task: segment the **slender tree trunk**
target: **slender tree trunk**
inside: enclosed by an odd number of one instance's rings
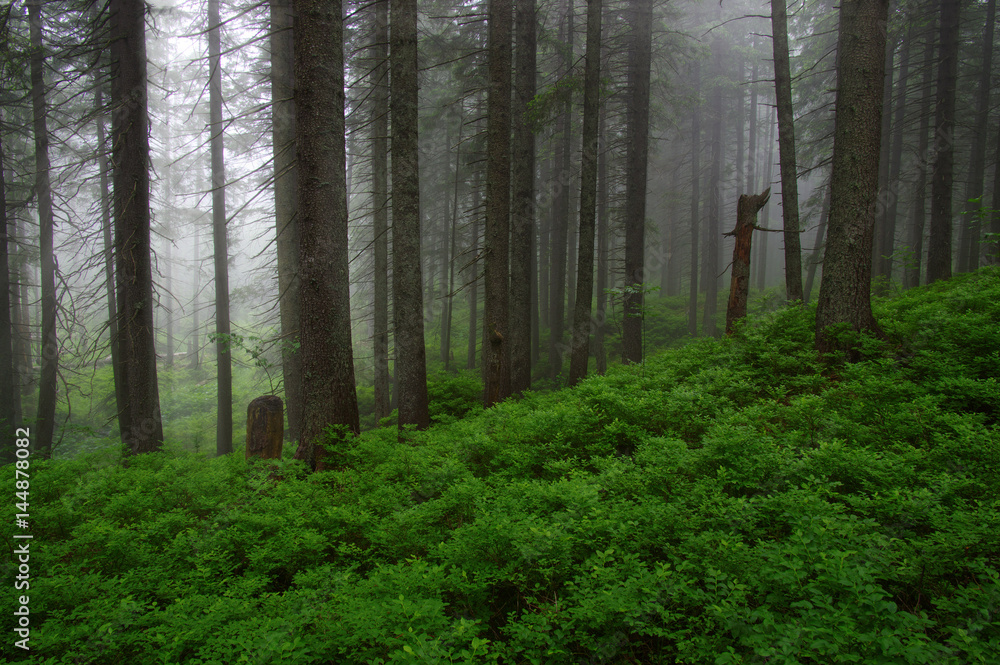
[[[986,259],[989,265],[997,265],[1000,261],[1000,241],[996,240],[1000,238],[1000,164],[994,167],[994,178],[992,196],[992,212],[989,232],[993,234],[994,241],[988,245],[988,251]],[[996,154],[1000,155],[1000,123],[997,123]]]
[[[468,327],[467,369],[472,370],[476,368],[478,355],[477,334],[478,313],[479,255],[479,234],[480,178],[478,170],[474,175],[472,190],[473,198],[472,213],[472,228],[470,253],[473,258],[470,263],[471,280],[469,286],[469,305],[470,315]]]
[[[488,22],[488,63],[489,67],[487,113],[486,251],[483,338],[484,405],[488,407],[505,399],[511,394],[511,378],[509,328],[509,290],[510,142],[512,9],[510,0],[490,0]]]
[[[118,320],[115,289],[113,232],[111,215],[110,186],[108,179],[109,167],[107,156],[107,143],[105,133],[103,109],[104,105],[100,84],[95,84],[95,95],[96,123],[98,146],[97,152],[98,162],[102,232],[104,255],[104,270],[106,299],[108,315],[109,344],[112,361],[112,371],[116,402],[115,420],[119,423],[119,435],[124,439],[125,432],[121,429],[119,417],[126,405],[125,385],[120,374],[120,364]]]
[[[14,461],[14,431],[21,421],[21,403],[17,368],[15,363],[13,343],[14,333],[11,318],[11,292],[10,265],[8,256],[10,241],[3,162],[2,136],[0,136],[0,371],[4,375],[0,382],[0,430],[4,439],[0,444],[0,461],[7,463]]]
[[[913,216],[909,231],[909,245],[911,254],[904,273],[904,287],[908,289],[920,286],[921,268],[923,261],[923,240],[926,217],[926,197],[930,119],[932,114],[932,103],[934,96],[932,88],[932,79],[934,55],[934,28],[933,24],[928,28],[925,40],[921,87],[923,94],[919,117],[918,141],[915,186],[913,197]]]
[[[538,273],[539,289],[539,327],[550,329],[550,313],[551,269],[550,234],[553,225],[555,198],[552,194],[552,187],[556,186],[554,177],[556,169],[554,157],[550,156],[542,165],[541,182],[549,184],[546,190],[548,206],[547,215],[538,215],[539,223]]]
[[[299,338],[300,306],[298,204],[295,132],[294,67],[293,9],[290,0],[270,0],[271,33],[270,38],[271,61],[272,123],[274,170],[275,215],[280,324],[282,339],[282,374],[284,386],[288,441],[298,441],[301,435],[303,408],[301,358],[296,342]]]
[[[156,451],[161,448],[163,439],[158,390],[153,319],[152,267],[150,243],[149,168],[149,123],[146,92],[145,3],[140,0],[110,0],[111,33],[112,135],[114,178],[115,243],[117,254],[116,276],[118,289],[119,339],[122,376],[128,403],[119,416],[121,429],[132,454]]]
[[[298,163],[299,256],[301,309],[300,332],[303,377],[311,378],[303,383],[303,429],[295,457],[323,470],[324,443],[329,439],[327,432],[335,430],[334,440],[341,440],[360,431],[352,351],[350,307],[348,221],[345,148],[343,26],[341,4],[318,0],[295,0],[295,68],[296,140]]]
[[[758,62],[754,60],[751,71],[750,104],[748,136],[748,148],[745,191],[751,192],[756,190],[756,174],[758,125],[758,100],[756,80],[758,73]]]
[[[752,233],[756,225],[756,214],[767,202],[770,195],[770,187],[759,195],[744,194],[739,197],[737,208],[737,224],[733,231],[727,234],[736,238],[733,255],[730,294],[727,309],[726,334],[731,335],[734,331],[736,321],[746,316],[750,273],[750,260],[752,244]]]
[[[593,287],[594,254],[597,195],[597,158],[599,134],[601,36],[602,0],[588,0],[586,55],[585,65],[580,211],[578,268],[569,385],[574,385],[586,377],[588,367]]]
[[[878,204],[877,202],[873,241],[872,268],[874,277],[888,277],[879,272],[882,265],[884,229],[886,218],[886,201],[889,194],[889,170],[891,139],[892,96],[894,73],[893,69],[895,51],[894,44],[889,40],[886,49],[882,100],[883,106],[879,160]],[[885,290],[886,284],[880,280],[874,287],[878,294]]]
[[[767,155],[766,162],[763,170],[764,184],[770,187],[774,179],[773,169],[774,165],[774,138],[776,123],[772,115],[768,112]],[[757,266],[757,289],[763,291],[766,286],[769,234],[765,233],[760,239]],[[763,215],[762,224],[764,228],[770,228],[770,215],[771,207],[770,202],[763,209]]]
[[[217,367],[217,423],[216,454],[221,456],[232,452],[233,427],[232,422],[232,348],[230,337],[227,219],[225,193],[226,181],[225,177],[222,112],[221,23],[218,0],[208,0],[208,32],[210,79],[209,83],[210,103],[210,144],[212,175],[212,202],[215,302],[215,320]]]
[[[879,245],[881,249],[877,273],[891,280],[893,271],[893,257],[895,249],[896,225],[901,186],[900,181],[903,151],[903,140],[909,71],[910,45],[916,34],[911,23],[908,34],[901,47],[899,81],[899,90],[892,125],[892,141],[889,154],[888,186],[886,192],[887,200]],[[887,107],[883,113],[889,112]]]
[[[375,15],[375,30],[372,48],[373,73],[373,118],[371,127],[372,145],[372,185],[374,276],[373,324],[375,417],[377,422],[390,414],[391,395],[389,378],[388,255],[388,145],[389,119],[388,0],[377,0],[374,5]]]
[[[778,121],[780,171],[781,175],[785,265],[786,297],[789,302],[801,301],[803,297],[802,285],[797,178],[797,169],[788,42],[786,4],[784,0],[771,0],[776,102]]]
[[[830,207],[830,197],[831,187],[827,185],[818,228],[816,234],[815,245],[808,261],[807,272],[807,277],[804,290],[804,301],[808,303],[811,297],[816,273],[818,267],[822,262],[822,255],[826,236]]]
[[[423,316],[423,297],[421,285],[421,229],[418,162],[417,29],[417,0],[401,0],[390,3],[391,17],[391,85],[390,106],[392,130],[393,252],[393,285],[395,357],[397,376],[399,428],[412,424],[421,430],[429,425]]]
[[[464,126],[464,118],[460,113],[458,138],[455,161],[455,173],[449,245],[450,249],[449,253],[450,259],[447,264],[448,276],[448,284],[445,305],[445,311],[443,312],[442,359],[446,371],[450,370],[451,350],[451,338],[455,272],[454,264],[456,259],[460,175],[462,138]]]
[[[596,282],[597,298],[595,318],[596,325],[595,342],[596,372],[601,376],[607,371],[607,355],[605,345],[608,278],[608,224],[609,220],[608,203],[609,193],[607,159],[607,107],[601,104],[598,135],[599,139],[597,170],[598,185],[597,196],[597,273]]]
[[[722,83],[716,83],[712,92],[711,130],[712,157],[708,196],[708,215],[705,269],[703,274],[705,297],[703,327],[703,334],[713,337],[717,335],[716,317],[718,302],[718,275],[720,260],[721,214],[722,202],[721,186],[723,153],[722,136]],[[722,61],[722,41],[717,39],[712,43],[713,61],[713,69],[716,76],[721,78],[723,74]]]
[[[555,149],[555,158],[559,190],[553,205],[550,250],[551,255],[550,272],[550,333],[549,354],[550,378],[555,380],[562,371],[563,363],[566,293],[569,211],[570,202],[569,189],[571,177],[572,115],[572,94],[568,89],[565,93],[564,110],[557,129],[559,136]],[[568,76],[572,69],[574,24],[573,0],[567,0],[565,41],[566,59],[564,65],[564,74]]]
[[[534,174],[535,170],[535,136],[528,117],[528,103],[534,100],[536,85],[536,10],[534,0],[521,0],[517,3],[516,26],[516,40],[517,44],[513,103],[511,114],[513,133],[511,172],[512,202],[511,216],[510,315],[510,348],[511,390],[515,395],[531,388],[532,344],[532,281],[534,257],[532,253],[532,242],[535,232]]]
[[[927,268],[927,281],[931,282],[952,277],[953,190],[954,170],[954,138],[959,32],[960,0],[941,0],[940,51],[936,99],[936,118],[935,122],[936,156],[931,179],[931,213]]]
[[[691,251],[690,255],[691,261],[688,315],[688,334],[695,338],[698,334],[697,316],[698,312],[699,239],[700,229],[700,181],[701,173],[700,154],[702,146],[701,141],[701,115],[700,92],[701,86],[700,61],[695,59],[693,66],[694,97],[696,104],[692,114],[691,148],[692,154],[691,207],[690,233]]]
[[[980,240],[982,231],[975,213],[980,207],[984,207],[983,194],[985,174],[985,152],[992,72],[994,25],[996,13],[996,0],[987,0],[987,16],[983,42],[983,52],[977,94],[975,122],[971,149],[969,173],[965,196],[965,214],[962,229],[959,259],[959,272],[965,272],[977,270],[980,264]]]
[[[652,28],[652,0],[631,0],[630,9],[632,50],[629,71],[630,96],[628,114],[628,133],[625,198],[626,225],[625,232],[625,287],[631,291],[626,293],[623,310],[623,363],[639,363],[643,361],[643,328],[644,236],[646,201],[649,114],[649,92]]]
[[[200,372],[201,366],[201,358],[200,335],[201,330],[200,313],[200,300],[202,269],[202,260],[199,255],[201,250],[201,237],[200,230],[196,227],[194,231],[194,244],[193,249],[194,255],[192,260],[195,265],[194,274],[194,282],[192,304],[192,329],[189,352],[190,366],[192,370]]]
[[[46,457],[50,456],[54,437],[59,344],[56,329],[55,264],[53,242],[54,222],[51,192],[45,85],[43,80],[44,60],[42,41],[41,4],[39,0],[28,2],[29,9],[31,54],[30,62],[35,152],[35,192],[37,196],[39,216],[39,244],[41,275],[41,311],[42,327],[41,372],[37,414],[37,427],[32,440],[33,446]]]
[[[870,301],[871,253],[878,182],[878,156],[880,148],[882,97],[880,87],[871,85],[871,81],[882,81],[886,40],[884,30],[888,13],[888,0],[842,0],[840,12],[838,83],[836,98],[830,221],[817,311],[816,340],[818,350],[825,352],[844,347],[844,343],[825,333],[836,324],[847,323],[856,331],[880,331],[872,313]]]

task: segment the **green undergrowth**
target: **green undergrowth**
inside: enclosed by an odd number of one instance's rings
[[[31,655],[13,648],[11,613],[2,650],[8,659],[37,663],[375,663],[709,663],[955,663],[1000,663],[1000,389],[1000,270],[983,270],[875,303],[885,340],[860,339],[864,360],[851,364],[812,351],[815,309],[801,306],[751,318],[731,339],[699,341],[654,356],[642,367],[618,367],[571,390],[527,396],[459,419],[448,414],[426,432],[371,431],[327,455],[335,470],[309,475],[290,458],[273,465],[244,463],[241,453],[216,460],[178,450],[121,460],[112,454],[32,464]],[[5,556],[3,576],[13,579],[16,561]]]

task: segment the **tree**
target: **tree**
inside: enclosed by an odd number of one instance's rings
[[[486,190],[485,302],[484,307],[482,353],[484,385],[484,405],[488,407],[506,399],[511,393],[510,343],[507,338],[509,333],[509,288],[510,141],[512,8],[510,0],[490,0],[488,19],[487,167]]]
[[[623,344],[623,363],[642,363],[642,323],[640,314],[643,304],[644,231],[645,222],[649,115],[649,93],[652,29],[652,0],[633,0],[630,4],[631,34],[631,49],[629,67],[628,137],[626,161],[625,226],[625,286],[630,287],[624,299]]]
[[[786,297],[789,302],[803,301],[803,291],[801,269],[801,256],[799,232],[799,216],[796,155],[787,26],[787,13],[785,0],[772,0],[772,40],[774,60],[776,105],[778,120],[778,136],[782,194],[782,207],[784,238],[786,286]]]
[[[295,131],[293,18],[291,0],[270,0],[270,40],[272,115],[272,129],[276,238],[280,328],[284,344],[282,350],[282,370],[289,441],[300,439],[302,422],[302,389],[301,354],[296,351],[293,342],[298,333],[300,313],[298,262],[299,240],[297,212],[297,177]]]
[[[511,116],[513,130],[511,178],[512,195],[511,226],[510,338],[511,391],[517,395],[531,387],[531,370],[533,294],[532,277],[535,273],[533,248],[535,207],[534,201],[535,143],[534,129],[528,119],[528,104],[535,98],[536,83],[536,9],[534,0],[521,0],[517,3],[516,26],[517,50],[516,54],[514,94]]]
[[[586,377],[589,357],[589,344],[593,291],[594,252],[597,197],[597,157],[599,136],[598,129],[600,98],[600,75],[602,0],[588,0],[586,53],[584,83],[583,135],[582,150],[578,270],[570,369],[569,384],[573,385]]]
[[[880,149],[882,102],[882,82],[884,74],[885,27],[888,13],[888,0],[841,0],[838,46],[838,81],[836,97],[830,216],[817,311],[816,344],[820,351],[827,352],[844,346],[839,338],[827,333],[836,324],[848,324],[853,330],[880,332],[871,310],[870,294],[872,245],[878,184],[878,157]]]
[[[909,230],[908,244],[911,255],[904,272],[904,288],[911,288],[920,286],[921,266],[923,259],[923,241],[926,213],[926,200],[927,160],[924,156],[928,154],[930,120],[932,113],[933,91],[932,82],[934,49],[933,24],[926,30],[922,71],[923,71],[920,88],[923,92],[920,106],[917,153],[920,157],[917,161],[915,183],[912,204],[912,219]]]
[[[722,64],[723,56],[722,39],[716,38],[712,44],[713,71],[716,78],[713,88],[711,107],[711,143],[712,153],[709,178],[708,199],[708,217],[706,227],[706,252],[703,275],[705,297],[703,327],[703,334],[713,337],[717,335],[716,317],[718,300],[719,282],[722,193],[723,131],[722,117],[724,112],[723,108],[722,79],[724,72]]]
[[[40,0],[33,0],[28,3],[30,27],[31,53],[30,63],[35,153],[35,192],[38,199],[41,278],[42,350],[36,430],[33,439],[33,445],[46,456],[50,455],[54,436],[59,346],[56,329],[55,263],[53,244],[54,222],[50,175],[49,142],[45,85],[43,76],[44,64]]]
[[[145,3],[141,0],[110,0],[111,40],[112,158],[114,177],[115,238],[121,372],[128,401],[120,416],[120,426],[132,454],[150,452],[160,449],[163,439],[158,390],[153,321],[152,266],[150,246],[149,163],[149,123],[146,92]]]
[[[372,47],[373,71],[373,117],[371,128],[373,243],[374,262],[373,315],[374,337],[373,341],[375,414],[377,421],[389,416],[391,397],[389,384],[388,303],[388,142],[389,125],[388,0],[377,0],[374,5],[375,17],[374,41]]]
[[[296,142],[298,159],[299,252],[301,309],[299,330],[303,378],[303,430],[295,458],[304,459],[317,470],[323,469],[323,443],[328,434],[338,441],[360,431],[351,336],[344,104],[343,22],[340,3],[329,0],[296,0],[295,63]]]
[[[227,221],[225,187],[226,189],[222,113],[221,22],[218,0],[208,0],[209,85],[210,107],[210,137],[214,266],[216,342],[217,364],[217,419],[216,454],[223,455],[232,452],[233,427],[232,420],[232,348],[230,333]]]
[[[930,231],[927,264],[927,281],[931,282],[952,277],[952,248],[954,157],[954,138],[959,32],[960,0],[940,0],[940,47],[936,96],[935,133],[938,145],[931,180],[931,208]]]
[[[691,119],[691,146],[692,156],[690,232],[691,256],[688,315],[688,334],[693,337],[697,336],[698,330],[697,310],[698,298],[698,262],[699,256],[698,243],[700,224],[700,181],[701,123],[700,92],[700,60],[695,59],[693,66],[694,97],[696,102]],[[755,134],[751,127],[751,154],[753,151],[753,138]],[[753,116],[750,122],[755,122]]]
[[[14,446],[12,445],[14,429],[21,418],[21,401],[13,348],[13,326],[11,318],[10,279],[10,267],[8,253],[10,242],[7,208],[6,187],[4,178],[2,136],[0,139],[0,372],[5,376],[0,382],[0,425],[7,440],[0,444],[0,461],[6,463],[14,460]]]
[[[412,425],[422,429],[429,425],[423,316],[423,299],[420,265],[420,211],[418,157],[417,24],[416,0],[402,0],[391,3],[390,30],[391,85],[390,102],[392,134],[393,270],[393,299],[396,383],[398,391],[399,426]]]

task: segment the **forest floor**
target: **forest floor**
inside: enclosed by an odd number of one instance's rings
[[[288,456],[275,464],[245,463],[242,452],[215,459],[176,448],[123,460],[118,450],[31,464],[31,590],[14,590],[18,562],[13,554],[0,564],[11,601],[30,595],[30,652],[14,647],[16,618],[7,612],[3,659],[30,663],[220,663],[711,663],[1000,663],[1000,268],[987,268],[875,302],[876,316],[888,339],[857,338],[865,359],[852,364],[813,350],[815,307],[801,306],[751,318],[730,339],[697,341],[656,354],[642,366],[616,367],[569,390],[527,396],[397,440],[395,428],[376,429],[328,453],[335,470],[311,474]],[[8,501],[7,524],[21,511]]]

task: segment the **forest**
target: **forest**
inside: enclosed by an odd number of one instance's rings
[[[13,0],[0,7],[0,456],[10,486],[2,572],[10,593],[2,658],[29,663],[1000,663],[1000,74],[994,71],[996,0],[727,0],[423,0]]]

